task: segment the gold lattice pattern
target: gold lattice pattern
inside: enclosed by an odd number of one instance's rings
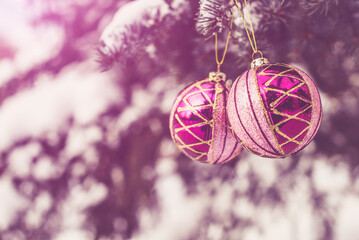
[[[272,131],[275,135],[280,152],[284,155],[289,155],[301,144],[311,125],[310,118],[311,116],[312,104],[310,92],[308,86],[296,69],[288,65],[277,64],[275,65],[267,65],[258,70],[257,79],[257,84],[263,91],[259,90],[263,100],[266,111],[265,111],[267,119]]]
[[[215,90],[215,83],[206,80],[202,80],[185,89],[179,97],[177,103],[174,107],[174,117],[180,126],[175,128],[171,127],[173,136],[178,147],[186,152],[192,159],[203,161],[207,160],[208,150],[212,144],[213,136],[213,118]],[[201,104],[195,103],[189,99],[193,97],[197,99],[202,98],[203,100]],[[186,124],[188,119],[182,117],[187,115],[186,114],[197,121],[191,121],[191,124]],[[207,129],[205,137],[196,135],[196,132],[203,132],[203,129]],[[205,88],[201,85],[205,83],[207,87],[210,82],[211,88]],[[207,116],[203,110],[207,110]]]

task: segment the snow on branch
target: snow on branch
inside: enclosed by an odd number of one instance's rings
[[[100,66],[104,72],[105,71],[111,68],[115,62],[119,61],[120,58],[124,56],[130,56],[139,50],[140,47],[145,47],[155,37],[158,30],[164,27],[163,24],[166,24],[167,17],[178,18],[180,11],[174,11],[169,4],[168,1],[162,0],[136,0],[128,3],[119,9],[116,13],[112,21],[104,30],[100,39],[101,44],[98,49]],[[179,5],[180,0],[172,1],[172,5]]]

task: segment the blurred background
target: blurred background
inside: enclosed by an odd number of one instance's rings
[[[253,0],[249,2],[259,48],[271,62],[282,62],[299,67],[313,78],[321,93],[324,115],[321,127],[313,142],[301,152],[285,159],[265,159],[243,151],[239,157],[224,165],[214,166],[194,162],[181,153],[172,142],[168,127],[168,117],[173,102],[179,91],[192,82],[206,78],[210,71],[216,70],[212,32],[220,31],[220,49],[223,50],[228,24],[228,1],[212,0],[195,1],[184,0],[0,0],[0,240],[120,240],[124,239],[145,240],[192,240],[196,239],[223,240],[359,240],[359,234],[359,110],[359,0]],[[251,49],[241,22],[237,13],[227,57],[222,69],[230,80],[234,80],[251,65]],[[199,22],[197,18],[199,9],[208,13],[209,23]],[[205,37],[195,30],[207,29]]]

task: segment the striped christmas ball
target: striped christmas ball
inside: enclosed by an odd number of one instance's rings
[[[170,116],[170,127],[171,137],[180,150],[182,150],[186,155],[194,160],[204,163],[217,164],[224,163],[232,159],[239,154],[242,148],[240,143],[236,140],[228,126],[228,120],[226,110],[226,104],[228,97],[229,89],[225,84],[225,74],[211,72],[209,78],[191,84],[181,91],[177,97],[172,108]]]
[[[254,62],[252,68],[243,73],[234,83],[230,92],[227,107],[229,121],[237,138],[241,140],[246,148],[250,151],[260,156],[274,158],[283,158],[301,150],[310,143],[318,131],[322,118],[322,109],[320,97],[318,90],[314,83],[306,73],[292,66],[284,64],[269,64],[266,59],[261,61]]]

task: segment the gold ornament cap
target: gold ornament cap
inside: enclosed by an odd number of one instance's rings
[[[259,58],[257,58],[253,60],[251,64],[251,68],[258,67],[259,67],[265,64],[269,64],[269,60],[267,58],[261,57]]]
[[[209,75],[209,80],[218,82],[221,81],[225,81],[226,79],[226,74],[225,74],[221,72],[210,72]]]
[[[251,68],[259,67],[265,64],[268,64],[269,62],[269,60],[268,59],[263,57],[263,53],[262,52],[257,50],[258,51],[253,52],[252,54],[252,58],[253,60],[251,64]]]

